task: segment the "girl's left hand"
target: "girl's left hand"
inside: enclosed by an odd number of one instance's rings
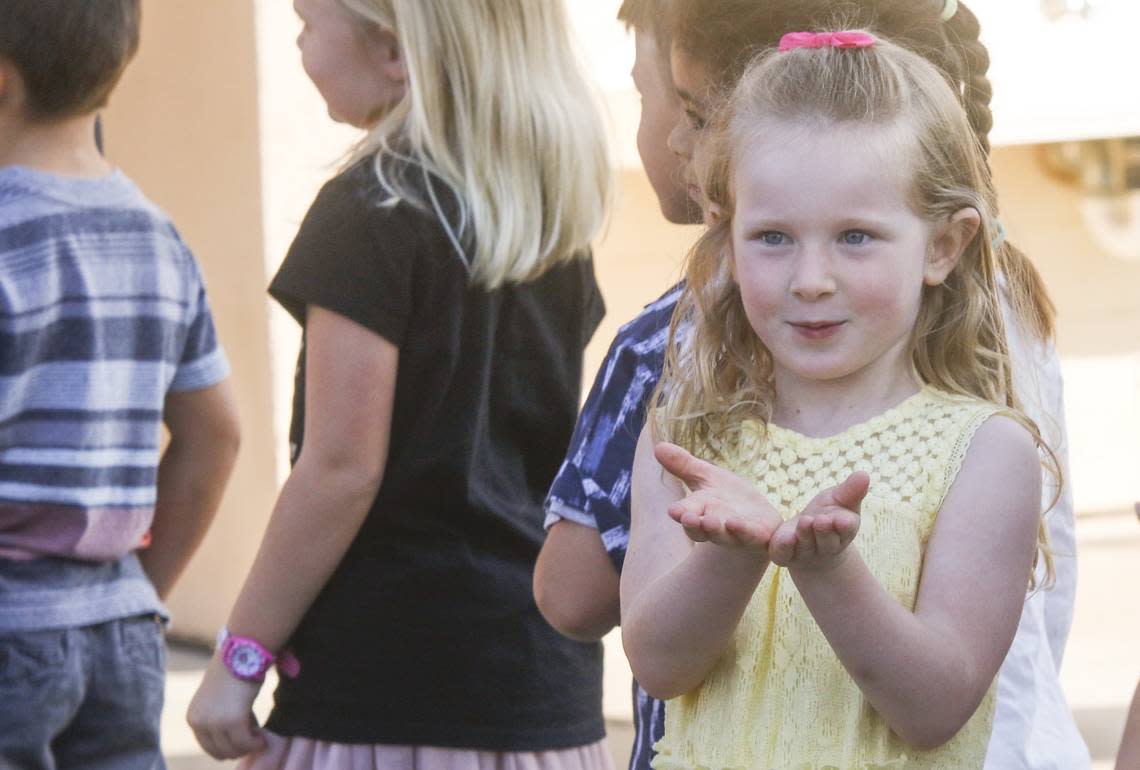
[[[264,750],[267,744],[253,714],[252,707],[262,684],[239,680],[229,672],[216,654],[210,661],[202,681],[189,706],[187,720],[203,750],[215,759],[233,759]]]
[[[769,546],[769,556],[772,562],[782,567],[827,571],[843,562],[847,548],[858,532],[860,521],[859,511],[861,503],[869,489],[870,479],[866,473],[856,472],[838,485],[819,493],[799,515],[784,522],[772,536]]]

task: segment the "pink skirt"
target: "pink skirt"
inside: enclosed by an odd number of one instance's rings
[[[266,731],[268,746],[265,751],[245,758],[239,765],[239,770],[615,770],[605,740],[584,746],[569,749],[535,752],[503,752],[400,745],[338,744],[302,738],[285,738]]]

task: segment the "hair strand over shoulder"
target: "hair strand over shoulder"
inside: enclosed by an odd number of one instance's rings
[[[404,200],[437,214],[471,271],[473,281],[489,289],[534,278],[555,264],[585,253],[605,222],[610,198],[611,176],[606,137],[597,98],[588,85],[568,32],[570,25],[561,0],[470,0],[460,4],[431,0],[339,0],[363,21],[395,30],[408,73],[408,92],[405,98],[371,130],[352,160],[373,156],[378,176],[394,200]],[[458,222],[444,217],[433,180],[440,182],[459,209]],[[409,178],[407,168],[419,168],[420,179]]]

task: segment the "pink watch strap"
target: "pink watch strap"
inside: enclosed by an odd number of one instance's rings
[[[238,678],[247,681],[263,681],[265,671],[275,664],[279,672],[285,677],[294,678],[300,674],[300,662],[287,647],[276,656],[256,640],[252,638],[232,635],[225,626],[218,633],[216,643],[227,669]],[[239,646],[252,647],[264,661],[259,671],[238,671],[232,660],[232,650]]]
[[[295,678],[300,674],[300,662],[289,648],[284,648],[278,655],[276,659],[276,667],[281,674],[290,679]]]

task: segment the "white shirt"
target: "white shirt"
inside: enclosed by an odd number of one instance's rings
[[[1034,421],[1061,464],[1065,483],[1061,497],[1045,517],[1055,558],[1056,582],[1052,590],[1036,592],[1026,600],[1015,639],[1000,670],[993,732],[984,766],[985,770],[1089,770],[1091,759],[1060,685],[1059,671],[1073,616],[1077,572],[1074,510],[1068,471],[1068,451],[1060,364],[1054,345],[1042,343],[1011,322],[1007,307],[1006,320],[1016,391],[1026,414]],[[1043,509],[1050,504],[1055,493],[1055,481],[1046,475],[1043,487]],[[1039,583],[1045,574],[1040,566],[1038,576]]]

